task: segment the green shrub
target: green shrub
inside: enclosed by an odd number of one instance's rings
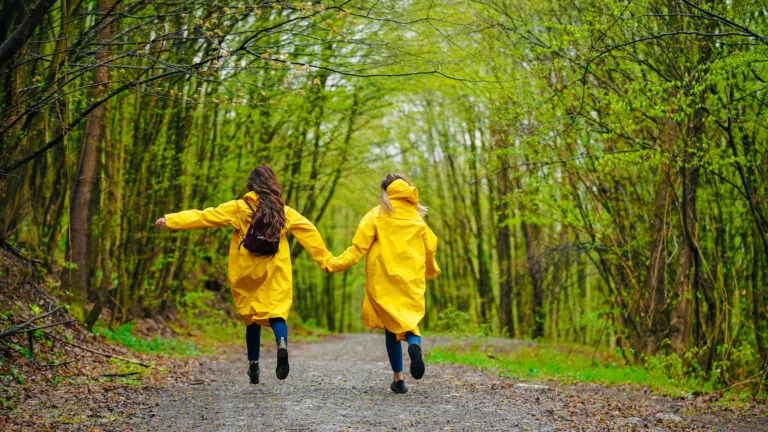
[[[106,328],[97,324],[94,328],[94,333],[102,337],[109,342],[120,344],[136,352],[151,353],[157,353],[179,355],[197,355],[201,353],[192,342],[174,339],[164,339],[156,335],[151,339],[147,340],[137,336],[132,333],[135,326],[135,322],[130,322],[121,325],[113,329]]]
[[[471,324],[470,318],[470,314],[466,312],[453,309],[447,309],[439,312],[437,319],[431,326],[431,331],[438,333],[444,333],[456,335],[478,334],[477,327]]]
[[[191,334],[208,340],[220,342],[228,342],[240,340],[243,336],[242,323],[231,315],[228,310],[229,306],[219,301],[211,291],[197,291],[186,293],[179,303],[179,316],[185,323],[186,330]]]

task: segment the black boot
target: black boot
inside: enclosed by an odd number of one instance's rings
[[[403,379],[399,381],[393,381],[390,387],[390,388],[394,393],[401,394],[407,393],[409,391],[408,387],[405,383]]]
[[[287,378],[290,369],[289,366],[287,344],[284,338],[280,338],[280,340],[278,344],[277,359],[276,375],[279,380],[283,380]]]
[[[410,344],[408,347],[408,353],[410,357],[411,361],[410,368],[410,373],[414,379],[421,379],[425,372],[425,364],[423,360],[421,346],[418,344]]]
[[[250,361],[249,366],[248,374],[250,378],[250,383],[253,384],[258,384],[259,382],[259,375],[260,371],[259,364],[258,360],[256,361]]]

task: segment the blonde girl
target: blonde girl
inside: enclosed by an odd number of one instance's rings
[[[406,339],[411,362],[410,371],[413,378],[420,379],[425,371],[418,325],[425,313],[425,279],[433,279],[441,273],[435,259],[437,237],[422,219],[427,209],[420,205],[418,190],[401,175],[388,174],[381,183],[381,204],[370,210],[359,223],[352,246],[339,256],[327,261],[323,270],[333,272],[345,271],[368,254],[366,265],[366,288],[363,306],[363,324],[370,328],[385,330],[386,348],[394,376],[390,389],[396,393],[405,393],[409,390],[404,381],[401,341]]]

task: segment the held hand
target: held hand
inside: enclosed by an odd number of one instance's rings
[[[318,264],[321,268],[324,273],[329,273],[328,265],[327,264],[327,260],[326,260],[321,263],[319,261]]]
[[[156,226],[162,229],[167,227],[166,219],[163,216],[156,221]]]

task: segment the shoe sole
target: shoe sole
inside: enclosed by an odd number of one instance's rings
[[[410,372],[413,378],[418,380],[424,376],[425,370],[425,364],[423,360],[422,351],[420,345],[413,344],[408,346],[408,351],[411,361],[410,368]]]
[[[277,354],[277,360],[276,375],[279,380],[285,380],[289,374],[290,366],[289,368],[288,354],[288,350],[285,348],[279,348]]]

